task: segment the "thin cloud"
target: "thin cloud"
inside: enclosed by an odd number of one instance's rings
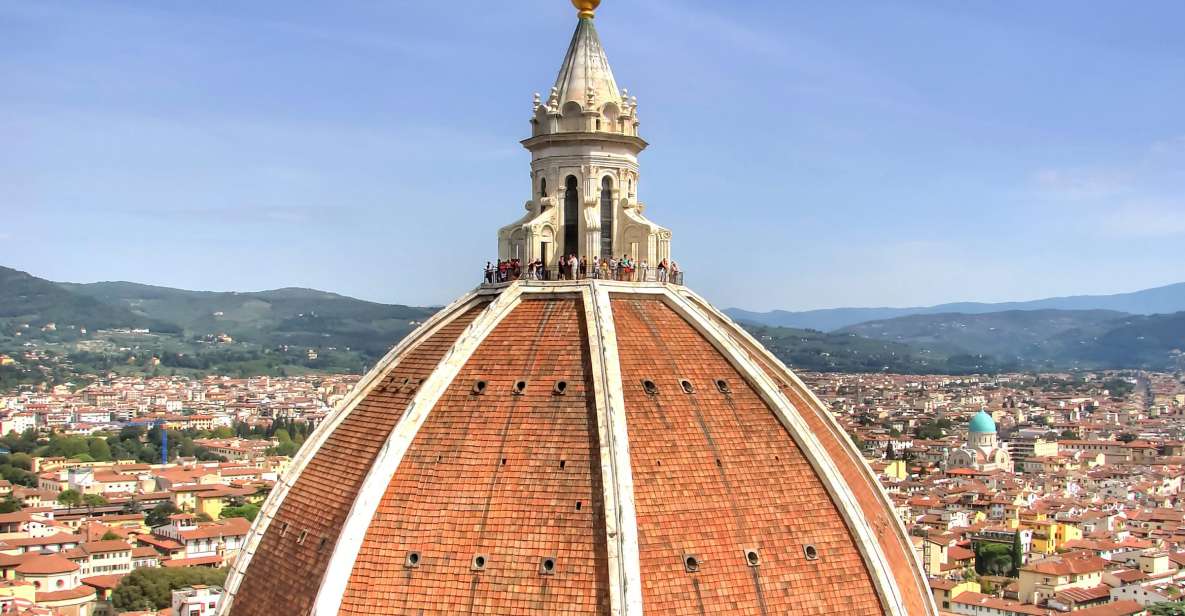
[[[1176,236],[1185,234],[1185,201],[1164,201],[1162,202],[1140,202],[1126,203],[1113,211],[1102,213],[1096,217],[1100,230],[1105,234],[1123,238],[1156,238]]]
[[[1121,162],[1071,168],[1048,168],[1037,171],[1031,177],[1029,194],[1035,203],[1062,216],[1083,233],[1114,239],[1133,239],[1169,237],[1185,234],[1185,203],[1180,196],[1185,190],[1180,170],[1185,162],[1185,137],[1177,136],[1154,142]]]

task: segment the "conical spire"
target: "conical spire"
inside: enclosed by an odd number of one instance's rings
[[[605,103],[614,102],[621,109],[623,101],[594,25],[591,10],[582,9],[579,21],[548,102],[561,109],[568,102],[576,102],[586,111],[602,108]]]

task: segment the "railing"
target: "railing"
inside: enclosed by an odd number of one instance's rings
[[[556,268],[508,268],[504,269],[492,269],[483,271],[483,280],[485,284],[500,284],[519,280],[542,281],[591,280],[604,280],[628,282],[643,282],[684,285],[684,272],[665,270],[653,267],[638,267],[631,270],[604,270],[599,268],[586,271],[577,270],[573,272]]]

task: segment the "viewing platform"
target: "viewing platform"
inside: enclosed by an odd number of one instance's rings
[[[682,270],[668,271],[652,267],[648,268],[638,268],[632,271],[606,272],[599,270],[583,273],[569,273],[555,268],[530,271],[488,269],[483,272],[481,288],[504,286],[514,282],[549,283],[564,283],[592,281],[632,283],[653,285],[657,284],[684,285],[685,274]]]

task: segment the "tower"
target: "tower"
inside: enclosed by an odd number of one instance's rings
[[[800,379],[740,327],[684,285],[651,279],[625,281],[592,277],[546,280],[527,278],[480,285],[439,312],[391,350],[307,440],[265,502],[227,579],[221,616],[369,616],[377,614],[582,614],[616,616],[695,614],[833,614],[913,616],[938,614],[919,562],[891,501],[855,445]],[[575,0],[580,20],[554,91],[537,104],[533,136],[525,142],[540,197],[528,203],[528,216],[499,233],[502,256],[550,261],[562,251],[592,258],[605,250],[654,263],[669,256],[669,233],[644,219],[636,199],[637,155],[645,145],[636,135],[636,105],[618,92],[591,23],[598,0]],[[586,197],[598,183],[607,190],[607,206]],[[562,208],[575,195],[575,228]]]
[[[597,2],[573,0],[579,11],[577,26],[555,82],[545,98],[536,93],[530,121],[532,135],[521,143],[531,154],[531,198],[526,203],[524,217],[498,231],[499,258],[532,262],[539,259],[550,268],[560,255],[576,255],[590,260],[624,256],[653,265],[670,258],[671,232],[648,220],[643,214],[645,207],[638,197],[640,177],[638,157],[648,144],[639,136],[638,100],[624,89],[619,89],[594,25]]]

